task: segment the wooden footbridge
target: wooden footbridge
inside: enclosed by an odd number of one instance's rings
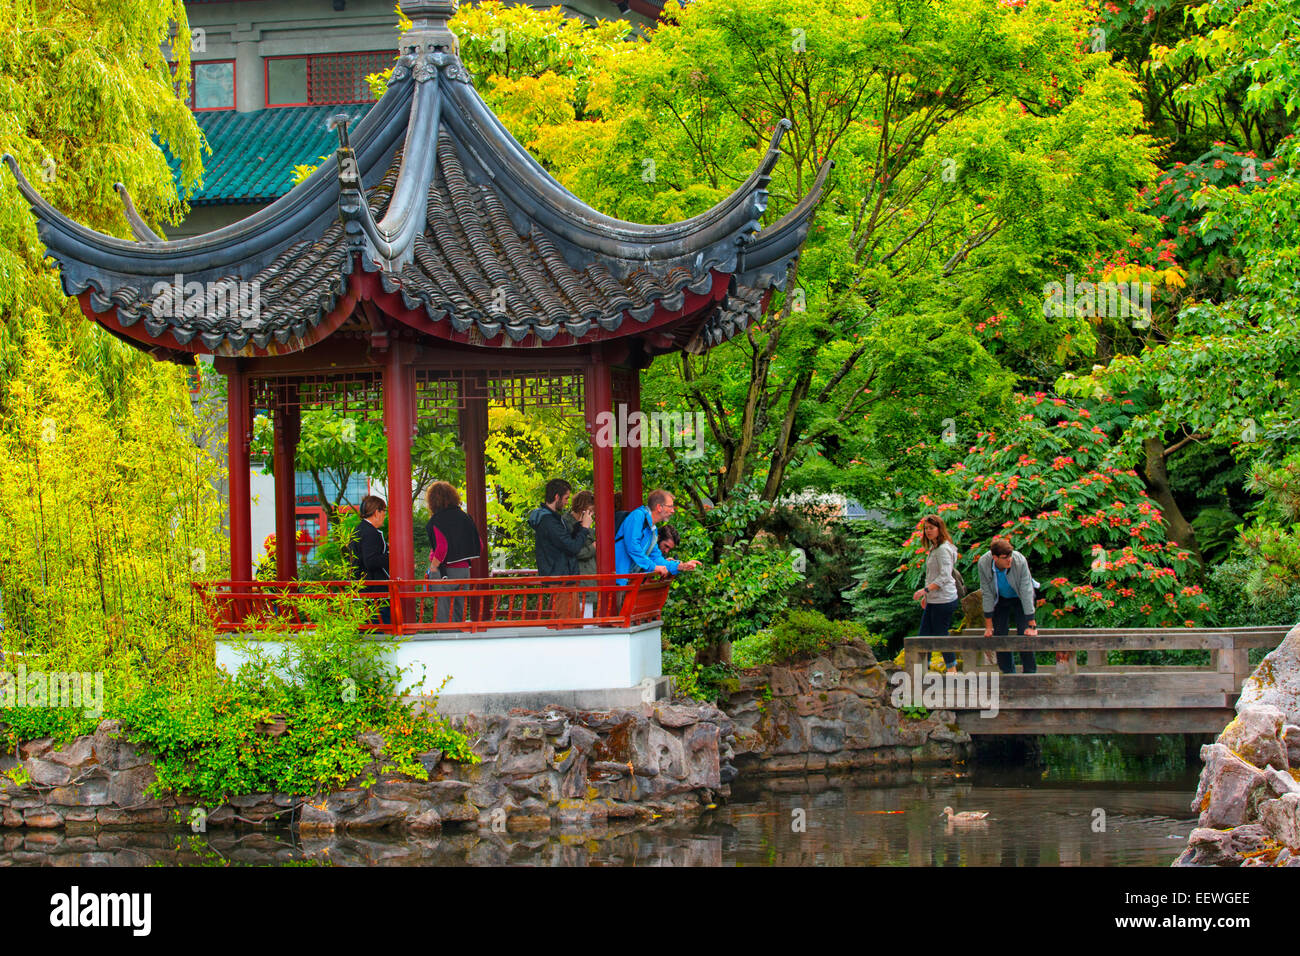
[[[1040,629],[1035,638],[1015,635],[985,638],[982,630],[970,629],[945,637],[911,637],[904,640],[907,675],[925,675],[931,651],[957,652],[961,671],[945,680],[942,709],[955,710],[960,728],[972,735],[1218,733],[1235,715],[1233,708],[1244,680],[1252,671],[1247,658],[1251,648],[1274,649],[1291,628],[1280,626],[1213,629]],[[1110,651],[1209,650],[1208,665],[1138,665],[1109,663]],[[1056,665],[1039,664],[1037,674],[1020,674],[1020,651],[1057,652]],[[981,709],[972,688],[983,679],[987,696],[993,674],[997,676],[996,715]],[[993,661],[995,651],[1013,651],[1018,673],[1001,675]],[[927,679],[938,694],[938,681]]]

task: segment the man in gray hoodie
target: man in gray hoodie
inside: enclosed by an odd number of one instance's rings
[[[1014,612],[1017,622],[1017,634],[1025,636],[1037,636],[1035,590],[1034,581],[1025,557],[1005,538],[996,537],[991,540],[989,551],[978,560],[978,569],[982,595],[985,624],[984,637],[1009,634],[1009,619]],[[1011,651],[999,651],[996,656],[999,668],[1004,674],[1015,674],[1015,664]],[[1031,651],[1020,651],[1024,674],[1036,673],[1035,653]]]

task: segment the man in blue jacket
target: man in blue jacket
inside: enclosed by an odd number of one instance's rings
[[[629,513],[616,534],[615,551],[616,571],[621,574],[637,571],[654,572],[660,575],[675,575],[684,570],[692,570],[701,564],[696,560],[681,562],[665,558],[658,545],[655,525],[669,519],[675,511],[674,497],[665,490],[657,489],[648,495],[647,504]],[[627,584],[627,578],[620,578],[618,584]]]
[[[1005,537],[993,537],[988,551],[977,563],[981,588],[985,623],[984,636],[1008,635],[1011,615],[1016,617],[1018,635],[1037,637],[1035,583],[1026,559]],[[996,655],[999,668],[1003,674],[1015,674],[1014,653],[999,650]],[[1034,651],[1021,651],[1020,655],[1024,674],[1037,673]]]

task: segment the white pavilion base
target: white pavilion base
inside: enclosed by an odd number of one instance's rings
[[[445,714],[500,713],[515,707],[534,709],[552,704],[581,709],[628,707],[667,695],[667,681],[662,678],[660,621],[624,628],[591,627],[568,630],[553,630],[542,627],[505,628],[476,633],[445,632],[409,635],[400,642],[385,641],[387,660],[406,671],[403,679],[413,695],[434,695],[448,677],[439,695],[438,711]],[[237,640],[219,638],[216,643],[216,664],[234,674],[248,658]],[[260,640],[254,635],[241,636],[274,656],[283,653],[285,642]]]

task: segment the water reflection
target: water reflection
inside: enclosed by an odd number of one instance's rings
[[[731,801],[690,822],[622,823],[595,829],[522,833],[469,830],[432,836],[381,834],[302,838],[287,830],[215,831],[201,836],[171,832],[104,832],[82,835],[35,831],[6,831],[0,838],[0,865],[105,866],[142,865],[529,866],[1060,866],[1168,865],[1178,855],[1194,822],[1187,805],[1196,785],[1194,771],[1154,783],[1054,779],[1036,768],[994,768],[963,773],[930,770],[832,777],[809,775],[737,786]],[[947,804],[958,810],[988,810],[989,818],[977,825],[949,825],[941,812]]]

